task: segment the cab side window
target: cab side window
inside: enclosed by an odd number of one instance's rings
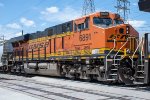
[[[87,17],[84,22],[85,23],[78,24],[77,27],[75,23],[75,32],[76,30],[76,26],[79,32],[81,30],[89,29],[89,19],[90,21],[89,17]]]
[[[90,18],[88,18],[90,17],[86,18],[85,23],[85,28],[88,29],[89,29],[89,24]]]
[[[84,23],[80,23],[82,24],[78,24],[78,31],[81,30],[85,29],[84,28]]]

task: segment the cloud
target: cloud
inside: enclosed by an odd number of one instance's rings
[[[128,23],[132,25],[133,27],[138,28],[144,26],[146,23],[146,21],[140,20],[128,20]]]
[[[7,24],[6,27],[14,29],[20,29],[21,27],[19,24],[15,23],[10,23],[12,24]]]
[[[4,7],[4,4],[0,2],[0,7]]]
[[[21,18],[20,21],[24,26],[31,27],[35,27],[35,22],[32,20],[30,20],[26,18]]]
[[[47,8],[43,11],[41,13],[41,18],[44,20],[51,22],[63,22],[71,20],[76,18],[80,16],[81,14],[81,12],[77,10],[70,7],[66,7],[63,9],[59,10],[59,8],[55,7],[51,7]]]
[[[49,14],[58,13],[59,12],[59,8],[55,7],[48,7],[50,8],[46,8],[45,11],[40,12],[43,14]]]

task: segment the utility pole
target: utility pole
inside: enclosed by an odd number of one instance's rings
[[[95,9],[94,0],[84,0],[83,9],[82,13],[83,17],[85,15],[91,14],[89,13],[94,13],[95,11]]]
[[[22,29],[22,31],[22,37],[24,34]]]
[[[4,35],[0,37],[0,46],[3,46],[4,42],[5,42]]]
[[[114,7],[117,8],[117,13],[121,15],[122,16],[123,16],[125,22],[126,22],[128,18],[128,14],[130,11],[130,7],[129,9],[130,4],[129,0],[117,0],[117,6]]]

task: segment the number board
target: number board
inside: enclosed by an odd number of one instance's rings
[[[79,35],[79,40],[82,41],[87,41],[91,40],[91,34],[90,33],[88,34],[83,34]]]

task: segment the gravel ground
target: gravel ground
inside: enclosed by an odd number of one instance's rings
[[[46,77],[41,77],[37,76],[31,77],[27,77],[4,74],[0,74],[0,100],[150,100],[150,91],[149,87],[132,87],[122,86],[106,85],[98,83],[93,83],[78,81],[69,80],[56,78]]]

